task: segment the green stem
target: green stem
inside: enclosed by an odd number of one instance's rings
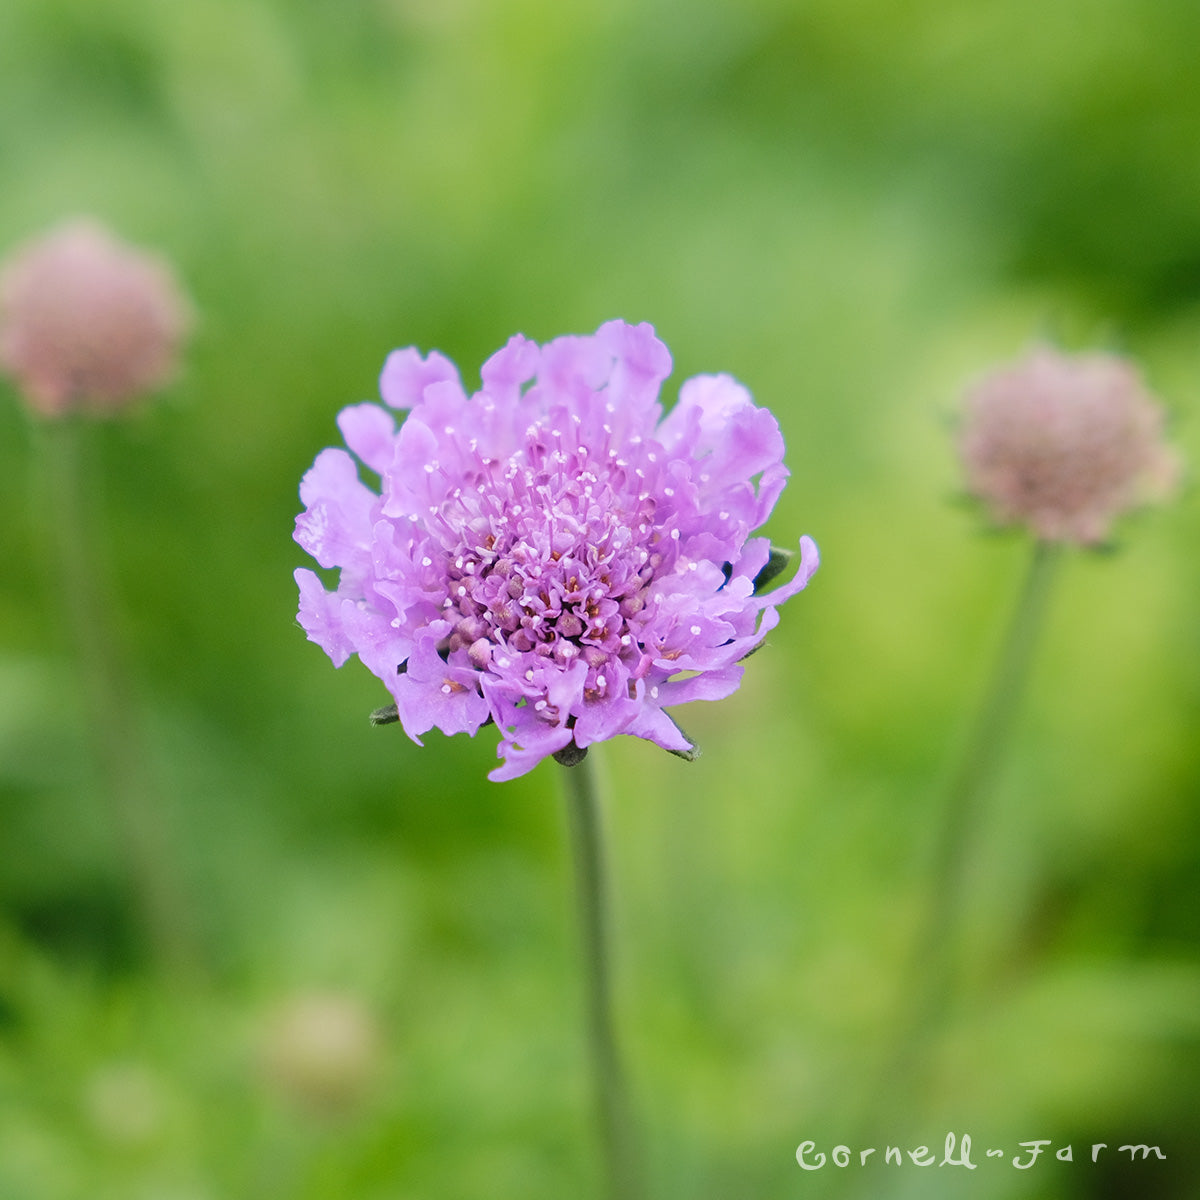
[[[995,780],[1026,685],[1061,548],[1053,542],[1036,541],[1024,583],[1004,637],[994,671],[960,763],[948,790],[939,844],[934,864],[935,892],[934,915],[929,929],[935,945],[945,945],[953,920],[963,901],[969,852],[987,792]]]
[[[592,756],[565,768],[568,820],[575,869],[577,900],[584,964],[587,1024],[594,1079],[596,1114],[607,1173],[607,1194],[610,1200],[635,1200],[642,1195],[633,1127],[612,1017],[610,961],[608,946],[608,900],[602,844],[600,805]]]
[[[946,793],[930,873],[930,900],[913,943],[908,978],[889,1053],[864,1114],[864,1136],[874,1136],[875,1105],[884,1097],[912,1097],[918,1092],[929,1060],[929,1042],[947,1011],[955,986],[956,923],[966,899],[968,867],[989,787],[996,779],[1026,684],[1056,567],[1061,555],[1059,546],[1038,540],[997,657],[995,667]]]
[[[52,525],[47,540],[57,553],[57,585],[77,652],[81,688],[95,759],[111,815],[139,901],[148,936],[166,963],[180,974],[193,975],[198,963],[190,910],[182,895],[156,793],[148,774],[112,608],[112,589],[103,542],[90,518],[96,504],[95,489],[90,486],[85,437],[90,431],[82,421],[69,418],[38,422],[45,495],[43,509]]]
[[[947,791],[931,868],[932,889],[930,906],[914,947],[913,978],[918,982],[913,994],[914,1007],[906,1024],[898,1070],[904,1074],[922,1048],[923,1042],[944,1014],[954,989],[955,925],[966,898],[968,868],[987,794],[996,779],[1025,687],[1061,551],[1059,545],[1041,540],[1035,542],[1028,571],[998,654],[994,670]]]

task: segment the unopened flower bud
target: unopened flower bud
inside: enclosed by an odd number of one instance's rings
[[[52,418],[77,410],[103,415],[119,413],[140,396],[166,382],[174,374],[179,346],[191,320],[189,307],[165,261],[121,242],[97,223],[78,220],[18,248],[0,271],[0,368],[12,377],[35,413]]]
[[[335,993],[314,993],[295,996],[275,1013],[264,1034],[263,1063],[267,1076],[279,1091],[301,1108],[330,1116],[354,1106],[364,1095],[378,1064],[380,1035],[376,1023],[364,1005],[354,995]]]
[[[115,1062],[107,1064],[96,1071],[88,1081],[84,1095],[85,1109],[93,1127],[108,1141],[130,1145],[145,1143],[159,1133],[166,1119],[166,1102],[161,1080],[148,1066],[131,1062]]]
[[[991,372],[968,391],[958,445],[969,491],[984,502],[996,522],[1024,524],[1044,540],[1090,544],[1104,540],[1116,516],[1143,501],[1160,497],[1170,490],[1178,471],[1178,461],[1163,439],[1164,414],[1132,363],[1115,355],[1097,352],[1072,355],[1042,346],[1017,363]]]

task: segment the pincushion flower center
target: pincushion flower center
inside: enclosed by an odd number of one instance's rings
[[[616,658],[634,666],[643,654],[638,636],[652,583],[665,560],[663,531],[654,526],[655,501],[644,488],[644,471],[614,456],[598,465],[585,446],[565,447],[560,431],[529,427],[523,447],[506,460],[479,459],[469,489],[454,489],[454,515],[445,526],[457,534],[445,551],[449,593],[442,607],[454,625],[445,647],[448,652],[465,649],[473,667],[505,673],[519,667],[521,656],[551,659],[564,667],[581,658],[588,666],[585,697],[601,700],[613,685],[605,669]]]

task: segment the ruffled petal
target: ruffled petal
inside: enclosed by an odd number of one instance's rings
[[[806,535],[800,538],[800,562],[792,579],[786,583],[758,597],[759,604],[777,606],[806,588],[817,569],[820,562],[818,547],[812,538]]]
[[[354,648],[340,620],[340,597],[325,590],[318,576],[310,569],[298,568],[294,574],[300,595],[298,620],[310,640],[323,648],[337,668],[342,666],[351,654]]]
[[[294,539],[325,568],[350,566],[359,567],[369,560],[372,509],[379,498],[359,480],[354,460],[344,451],[333,448],[322,451],[302,480],[300,495],[307,508],[296,520]]]
[[[685,753],[694,749],[693,745],[669,716],[659,706],[643,705],[634,720],[624,729],[624,733],[651,741],[663,749],[674,753]]]
[[[395,423],[391,415],[376,404],[368,403],[344,408],[337,418],[338,426],[348,446],[359,459],[377,473],[382,474],[391,463],[394,451]]]
[[[385,403],[394,408],[414,408],[422,402],[426,387],[441,381],[450,381],[457,385],[461,393],[461,383],[457,369],[451,361],[435,351],[424,358],[412,347],[391,352],[387,359],[380,377],[380,393]]]
[[[481,377],[485,391],[498,400],[513,401],[519,398],[521,386],[537,376],[540,359],[540,350],[537,344],[518,334],[513,336],[504,347],[485,362],[481,370]]]

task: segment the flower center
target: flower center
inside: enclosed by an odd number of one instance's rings
[[[641,473],[619,459],[597,462],[585,446],[564,447],[561,433],[529,427],[525,446],[506,461],[478,459],[476,469],[442,512],[448,593],[442,607],[454,624],[447,650],[465,649],[477,669],[512,669],[517,656],[535,655],[568,666],[581,657],[588,667],[585,695],[603,697],[614,684],[604,671],[615,658],[635,665],[643,650],[638,637],[654,578],[673,567],[678,542],[654,524],[656,501],[643,489]]]

